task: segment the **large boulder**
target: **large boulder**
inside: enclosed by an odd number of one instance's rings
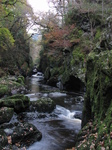
[[[55,109],[56,105],[54,102],[51,98],[40,98],[39,100],[35,101],[34,100],[31,104],[31,106],[32,104],[31,109],[33,108],[33,110],[37,110],[39,112],[49,112],[49,113],[53,111]]]
[[[4,98],[0,100],[0,107],[10,107],[15,109],[13,110],[17,113],[23,112],[24,111],[29,107],[30,103],[30,99],[28,97],[21,94],[16,94],[18,95],[9,96],[11,97]]]
[[[10,95],[11,95],[19,93],[23,93],[21,92],[25,93],[26,91],[26,89],[24,83],[24,77],[22,76],[14,77],[16,76],[6,76],[1,78],[0,79],[0,98],[1,98],[7,95],[7,96]]]
[[[12,108],[11,108],[4,107],[0,108],[0,124],[7,122],[9,122],[11,119],[13,115],[14,111],[14,109]]]
[[[28,123],[24,123],[22,124],[18,124],[14,130],[13,129],[13,134],[11,136],[12,140],[12,144],[19,143],[21,146],[21,144],[26,145],[30,145],[35,142],[38,141],[40,141],[42,137],[42,135],[40,131],[33,125]]]
[[[18,149],[18,148],[22,148],[23,146],[27,147],[25,146],[29,146],[35,142],[40,141],[42,137],[42,135],[40,131],[33,125],[28,123],[16,123],[16,126],[10,126],[5,129],[4,128],[0,129],[0,148],[1,150],[4,149],[14,149],[14,147]],[[11,148],[8,148],[9,147]]]

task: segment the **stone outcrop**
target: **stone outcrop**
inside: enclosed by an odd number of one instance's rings
[[[104,149],[112,149],[112,141],[111,143],[112,135],[112,123],[111,119],[112,113],[112,58],[112,50],[105,50],[107,51],[95,52],[91,52],[88,57],[87,64],[86,84],[86,93],[84,103],[83,115],[82,120],[82,127],[83,127],[78,136],[77,141],[77,149]]]
[[[50,98],[40,98],[40,99],[36,101],[32,101],[31,103],[30,110],[32,111],[45,112],[43,113],[48,112],[49,112],[49,113],[53,111],[55,109],[56,105],[52,99]]]
[[[19,95],[15,95],[1,99],[0,102],[0,107],[5,107],[14,108],[14,111],[17,113],[19,113],[26,110],[29,106],[30,105],[30,101],[28,97],[21,94],[17,94]]]
[[[95,119],[95,117],[100,118],[101,120],[105,118],[106,117],[106,113],[111,104],[112,96],[112,84],[111,80],[112,72],[112,50],[108,51],[107,49],[107,51],[103,51],[99,53],[95,53],[95,52],[90,53],[87,62],[87,75],[86,77],[87,83],[86,87],[87,86],[86,92],[84,109],[83,114],[83,125],[89,121],[89,119]]]

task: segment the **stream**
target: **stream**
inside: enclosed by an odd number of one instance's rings
[[[29,90],[27,94],[26,94],[30,99],[30,101],[34,101],[42,97],[50,97],[56,103],[56,107],[54,111],[51,113],[45,113],[31,112],[27,112],[27,115],[25,115],[25,120],[34,125],[42,134],[42,138],[40,141],[36,142],[26,149],[29,150],[65,150],[65,149],[73,147],[75,142],[76,136],[79,131],[81,128],[81,119],[83,103],[83,97],[82,93],[80,93],[60,92],[58,88],[49,86],[44,84],[37,81],[37,78],[33,78],[33,77],[26,80],[26,86],[27,84]]]

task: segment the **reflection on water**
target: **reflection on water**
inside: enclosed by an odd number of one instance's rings
[[[42,84],[36,81],[36,78],[32,78],[28,80],[27,80],[26,84],[28,85],[29,89],[29,91],[27,95],[30,99],[32,101],[37,100],[41,97],[48,97],[52,98],[55,102],[56,103],[56,107],[54,111],[51,113],[50,114],[46,113],[30,112],[25,115],[27,121],[35,125],[42,134],[42,140],[38,142],[35,143],[29,147],[28,146],[28,150],[64,150],[64,149],[73,147],[75,142],[76,135],[79,131],[81,127],[81,120],[77,118],[75,118],[76,113],[82,114],[82,108],[83,104],[81,101],[77,101],[77,96],[81,95],[79,93],[72,95],[68,93],[64,92],[60,92],[57,88]]]

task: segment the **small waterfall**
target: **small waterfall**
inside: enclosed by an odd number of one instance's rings
[[[56,110],[55,110],[59,117],[65,119],[72,120],[76,121],[76,120],[80,122],[82,121],[80,119],[76,119],[75,116],[75,115],[77,111],[75,111],[71,112],[71,111],[61,106],[57,105],[56,108]]]

